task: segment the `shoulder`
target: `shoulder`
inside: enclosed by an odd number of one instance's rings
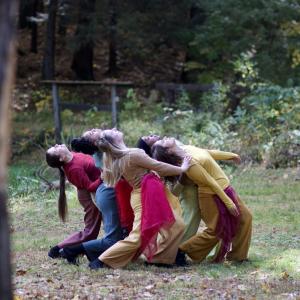
[[[204,156],[209,155],[209,152],[205,149],[190,145],[186,145],[182,146],[182,147],[189,155],[198,157],[199,156]]]
[[[147,155],[143,149],[135,148],[131,148],[128,153],[129,156],[130,154],[130,157],[142,157],[147,156]]]

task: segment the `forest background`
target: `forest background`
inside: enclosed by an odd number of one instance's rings
[[[118,296],[125,286],[129,298],[162,298],[167,294],[178,300],[184,293],[187,298],[202,297],[270,297],[281,294],[282,299],[299,297],[299,261],[295,258],[299,252],[299,222],[296,216],[299,211],[299,190],[300,116],[300,0],[167,0],[133,0],[129,1],[107,0],[20,0],[18,20],[17,73],[12,105],[13,118],[9,192],[14,250],[16,255],[14,279],[17,296],[21,298],[57,298],[57,289],[67,299],[89,299],[90,292],[85,285],[90,285],[95,298]],[[251,255],[254,263],[244,266],[195,266],[189,271],[150,272],[143,267],[137,275],[135,266],[124,271],[104,271],[102,285],[87,270],[44,261],[48,247],[80,225],[81,216],[74,192],[69,191],[70,219],[66,226],[59,223],[55,206],[57,193],[41,187],[41,175],[50,181],[57,176],[45,168],[44,151],[55,142],[51,89],[43,80],[101,81],[132,82],[129,88],[118,88],[118,127],[124,132],[127,144],[134,147],[139,136],[151,133],[174,136],[187,144],[232,151],[241,154],[243,165],[238,168],[226,166],[241,194],[252,201],[247,203],[253,211],[256,225]],[[91,127],[111,127],[111,113],[97,110],[97,105],[110,104],[110,88],[106,86],[64,86],[60,87],[61,102],[87,103],[94,107],[86,111],[62,110],[62,141],[69,145],[70,140]],[[163,91],[158,86],[163,83],[176,84],[176,90]],[[139,288],[134,288],[136,275],[146,282]],[[68,286],[61,287],[61,278],[67,278]],[[39,222],[41,218],[48,220],[46,224]]]

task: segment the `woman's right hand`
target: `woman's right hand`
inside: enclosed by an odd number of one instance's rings
[[[236,217],[240,216],[239,215],[239,212],[235,204],[233,202],[232,205],[229,207],[226,208],[229,210],[230,214]]]
[[[185,156],[182,163],[181,168],[183,173],[187,171],[191,165],[191,161],[192,157],[190,156]]]

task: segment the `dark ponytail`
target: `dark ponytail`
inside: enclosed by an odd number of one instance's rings
[[[83,137],[79,137],[81,138],[74,138],[71,142],[71,147],[73,151],[77,152],[81,152],[85,154],[93,155],[94,153],[98,151],[98,148],[91,142],[87,139]]]
[[[48,165],[53,168],[58,168],[60,177],[60,190],[58,202],[58,210],[59,216],[63,222],[65,222],[68,211],[66,198],[65,187],[65,174],[62,167],[64,163],[65,162],[60,161],[60,157],[57,155],[50,154],[46,151],[46,160]]]

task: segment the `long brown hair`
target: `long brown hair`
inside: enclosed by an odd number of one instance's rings
[[[64,162],[60,161],[60,156],[58,155],[51,154],[47,152],[46,153],[46,161],[49,166],[53,168],[58,168],[60,176],[60,191],[58,201],[58,210],[59,216],[63,222],[65,222],[68,211],[66,198],[65,187],[65,175],[64,171],[62,167],[64,164]]]
[[[178,155],[175,153],[170,152],[167,147],[164,147],[160,145],[156,145],[154,144],[151,148],[152,158],[162,162],[177,166],[180,166],[182,163],[182,158]],[[180,177],[178,176],[168,176],[164,178],[170,182],[174,182]]]
[[[123,158],[129,151],[129,149],[121,149],[116,145],[111,137],[107,135],[103,134],[103,136],[97,143],[98,148],[103,152],[103,170],[102,177],[105,184],[110,187],[114,187],[121,177],[125,167],[125,162]]]

